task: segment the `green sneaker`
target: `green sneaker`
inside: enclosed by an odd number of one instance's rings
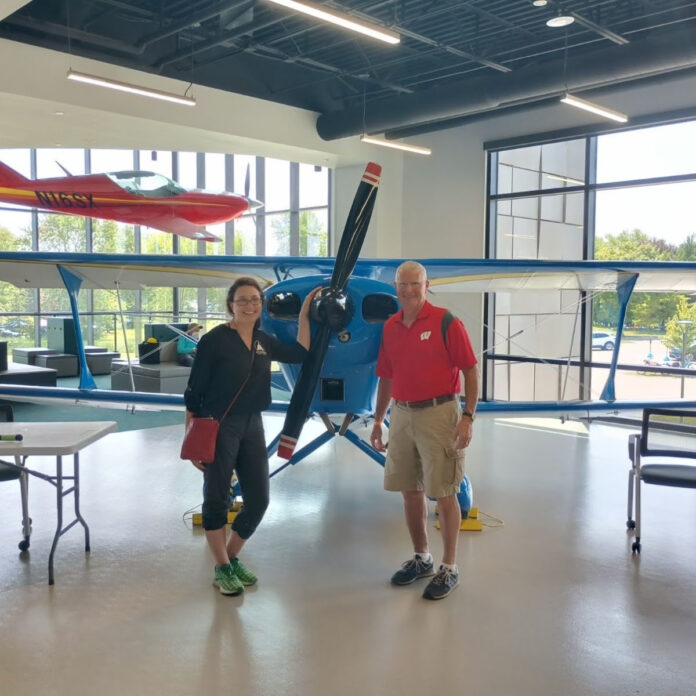
[[[237,558],[230,559],[230,566],[237,579],[245,586],[255,585],[258,581],[258,577],[254,573],[244,566],[244,564]]]
[[[241,594],[244,590],[244,586],[229,564],[222,566],[216,567],[213,585],[219,588],[220,594],[233,596]]]

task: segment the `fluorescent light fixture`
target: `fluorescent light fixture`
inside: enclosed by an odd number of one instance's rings
[[[570,94],[566,93],[561,102],[596,114],[621,123],[628,122],[628,116],[620,112],[598,105],[594,103],[577,97]]]
[[[351,17],[308,2],[292,0],[267,0],[276,4],[313,17],[365,35],[390,44],[398,44],[400,40],[400,35],[389,30],[355,19]]]
[[[112,89],[138,95],[189,106],[193,106],[197,103],[194,98],[183,96],[168,92],[142,87],[127,83],[74,71],[70,69],[67,74],[67,79],[93,85]]]
[[[402,142],[386,140],[365,135],[361,135],[360,140],[366,143],[395,149],[424,155],[431,155],[431,150],[430,148],[407,144]]]
[[[573,23],[575,20],[574,16],[560,14],[547,20],[546,25],[552,28],[559,28],[567,26]]]
[[[579,185],[584,185],[584,181],[568,177],[561,176],[552,174],[545,174],[546,177],[551,179]]]

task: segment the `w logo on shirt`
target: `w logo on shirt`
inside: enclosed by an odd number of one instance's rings
[[[422,332],[420,336],[421,341],[424,341],[429,339],[431,334],[431,331],[424,331],[426,332]]]

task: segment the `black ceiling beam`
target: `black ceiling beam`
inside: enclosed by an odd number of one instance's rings
[[[424,44],[480,64],[502,72],[509,72],[510,68],[485,58],[428,37],[420,33],[411,30],[399,24],[387,24],[389,29],[409,38],[416,42]],[[320,23],[316,23],[285,36],[277,37],[267,43],[274,44],[291,36],[296,36],[303,33],[313,32],[325,27]],[[364,21],[375,22],[374,18],[364,12],[346,10],[343,6],[341,11]],[[443,13],[442,8],[432,13],[426,13],[418,19],[436,16]],[[365,9],[369,11],[375,9],[371,6]],[[470,3],[462,3],[468,7]],[[448,13],[452,8],[447,8]],[[385,4],[380,2],[379,6]]]
[[[167,28],[149,35],[140,40],[137,44],[137,49],[141,54],[151,45],[156,42],[180,32],[183,30],[214,18],[231,9],[236,9],[237,13],[234,17],[239,17],[246,12],[255,4],[255,0],[249,0],[240,5],[239,0],[228,0],[225,2],[221,2],[205,11],[200,13],[193,13],[186,18],[174,23],[170,24]]]
[[[622,36],[612,31],[601,25],[597,24],[577,13],[571,10],[570,14],[579,24],[587,28],[596,32],[605,38],[619,45],[624,45],[629,43],[629,40]]]
[[[563,60],[551,61],[542,65],[530,65],[510,74],[493,75],[419,92],[412,96],[387,99],[372,105],[368,111],[366,127],[369,133],[380,133],[422,124],[434,123],[476,113],[485,113],[504,106],[512,106],[518,103],[531,103],[560,95],[567,90],[580,91],[689,68],[696,66],[696,44],[693,40],[693,32],[687,30],[665,36],[645,38],[625,46],[610,46],[584,57],[581,68],[568,73],[564,80]],[[326,141],[362,133],[364,120],[361,107],[357,107],[321,114],[317,121],[317,133]]]

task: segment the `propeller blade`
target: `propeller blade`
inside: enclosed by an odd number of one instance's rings
[[[244,189],[244,194],[247,199],[249,199],[250,187],[250,164],[248,164],[246,169]]]
[[[355,197],[347,218],[337,254],[331,281],[331,288],[337,290],[343,290],[355,267],[366,235],[373,209],[381,175],[381,166],[370,161],[367,166],[357,190]]]
[[[72,173],[57,160],[55,160],[56,164],[63,170],[68,177],[72,177],[73,176]]]
[[[381,174],[381,167],[375,163],[369,162],[365,170],[348,215],[339,246],[330,285],[331,295],[335,296],[343,291],[355,267],[366,235],[374,205]],[[309,410],[317,385],[330,340],[332,329],[327,322],[322,324],[312,339],[309,354],[304,362],[292,395],[280,440],[278,455],[283,458],[290,459],[294,451]]]
[[[296,384],[294,388],[281,435],[277,454],[282,458],[290,459],[294,451],[309,410],[319,376],[328,347],[331,331],[328,325],[322,325],[312,338],[309,354],[303,364]]]

